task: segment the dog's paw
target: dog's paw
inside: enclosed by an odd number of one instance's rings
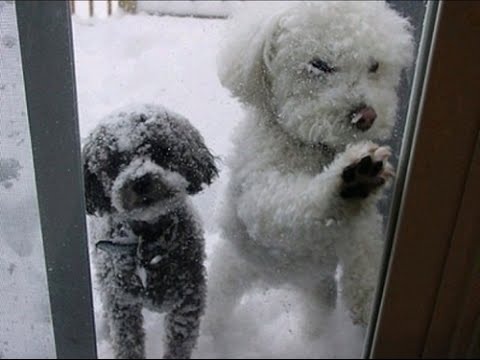
[[[351,148],[350,151],[358,151],[355,155],[352,163],[344,168],[341,175],[342,180],[342,184],[340,192],[341,197],[346,198],[365,198],[371,193],[385,184],[388,179],[394,176],[394,170],[388,159],[391,155],[391,151],[389,147],[379,146],[373,143],[369,143],[361,148]]]

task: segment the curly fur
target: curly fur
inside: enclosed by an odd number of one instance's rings
[[[210,280],[218,290],[210,295],[212,303],[211,329],[219,334],[242,295],[252,285],[263,282],[270,286],[293,286],[305,295],[305,330],[314,334],[320,333],[324,318],[335,306],[337,293],[335,275],[337,264],[342,264],[342,296],[354,323],[365,325],[368,321],[382,249],[382,218],[377,209],[377,204],[385,184],[394,173],[388,161],[390,150],[374,143],[388,138],[395,121],[397,102],[396,90],[402,71],[411,62],[413,46],[409,23],[383,2],[337,1],[266,4],[265,9],[247,10],[233,18],[218,59],[219,76],[222,83],[245,106],[246,117],[237,129],[234,138],[235,150],[229,162],[231,176],[221,214],[222,233],[227,240],[214,259]],[[375,110],[376,118],[370,128],[361,128],[355,125],[357,110],[368,107]],[[231,259],[227,265],[223,259]]]
[[[201,317],[204,311],[206,291],[203,230],[187,197],[200,191],[204,184],[209,185],[217,174],[214,158],[206,147],[200,134],[185,118],[158,106],[143,105],[125,108],[111,114],[88,136],[83,148],[84,171],[87,209],[98,282],[101,290],[101,296],[115,358],[145,358],[145,336],[143,327],[142,308],[167,313],[165,320],[166,333],[164,358],[189,358],[198,338]]]

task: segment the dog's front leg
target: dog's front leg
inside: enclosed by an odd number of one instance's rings
[[[133,257],[128,254],[123,253],[118,251],[103,259],[111,266],[104,266],[105,271],[101,280],[103,292],[103,306],[108,326],[110,330],[110,339],[115,358],[120,359],[138,359],[145,358],[145,336],[143,328],[143,321],[142,308],[143,306],[142,295],[143,288],[140,280],[134,272],[136,265]]]
[[[202,285],[199,290],[195,290],[192,294],[185,297],[183,301],[168,314],[165,319],[166,335],[166,350],[164,356],[165,359],[189,359],[198,339],[201,316],[203,315],[205,306],[205,289]]]
[[[342,288],[342,297],[354,323],[366,327],[370,318],[371,308],[375,292],[383,247],[382,222],[382,217],[378,212],[376,206],[385,185],[394,174],[393,168],[388,161],[391,154],[390,149],[370,142],[365,142],[349,146],[344,153],[339,156],[338,163],[341,167],[341,181],[337,201],[337,206],[342,209],[345,215],[341,226],[349,232],[348,236],[339,237],[335,243],[336,249],[342,265],[343,274],[341,278]]]
[[[143,325],[142,304],[123,304],[114,300],[107,310],[107,316],[110,328],[110,336],[115,359],[145,359],[145,335]]]

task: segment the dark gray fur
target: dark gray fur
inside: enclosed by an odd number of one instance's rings
[[[158,215],[154,220],[146,221],[129,218],[128,213],[121,213],[112,205],[112,185],[116,178],[133,160],[145,157],[150,159],[154,164],[183,176],[187,181],[186,193],[193,194],[199,192],[204,184],[210,184],[217,174],[214,158],[206,147],[200,133],[184,118],[158,106],[142,106],[113,113],[89,135],[83,149],[87,210],[97,229],[91,242],[95,244],[94,256],[105,316],[109,328],[111,344],[116,358],[145,358],[145,335],[143,327],[142,307],[158,312],[166,312],[165,323],[166,333],[164,358],[190,358],[199,334],[200,320],[204,312],[206,292],[206,278],[204,264],[204,244],[203,231],[188,201],[184,201],[174,208]],[[138,273],[140,268],[146,276],[143,284]]]

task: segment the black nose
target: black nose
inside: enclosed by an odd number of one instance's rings
[[[132,187],[133,191],[138,194],[147,194],[151,192],[152,190],[153,183],[153,179],[149,175],[145,175],[135,181]]]
[[[376,112],[371,106],[365,106],[353,112],[351,118],[352,124],[361,131],[365,131],[371,128],[377,116]]]

